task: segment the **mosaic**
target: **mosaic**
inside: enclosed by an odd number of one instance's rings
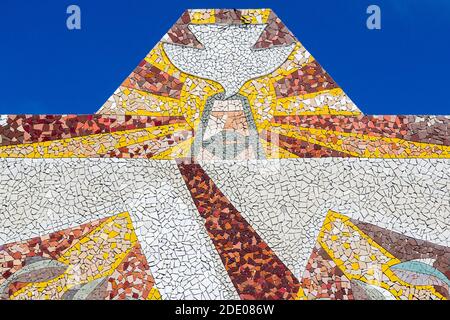
[[[0,120],[0,299],[127,300],[209,299],[358,300],[448,300],[450,296],[450,116],[390,115],[365,115],[270,9],[207,9],[186,11],[94,115],[1,115]]]

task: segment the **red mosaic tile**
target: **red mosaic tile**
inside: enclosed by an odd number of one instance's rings
[[[277,97],[280,98],[302,95],[319,92],[324,90],[328,90],[339,87],[334,81],[316,61],[312,61],[301,68],[302,69],[297,70],[274,83],[274,87]]]
[[[52,259],[56,260],[70,247],[79,239],[90,232],[103,222],[106,218],[72,228],[67,229],[42,236],[23,241],[6,244],[0,246],[0,284],[25,266],[28,259],[38,257]],[[9,294],[13,294],[17,290],[21,288],[22,284],[12,283],[10,287]]]
[[[200,214],[205,220],[205,227],[221,258],[226,270],[241,298],[242,299],[295,299],[299,289],[299,283],[297,279],[236,209],[199,165],[187,161],[179,162],[178,166],[198,210]]]

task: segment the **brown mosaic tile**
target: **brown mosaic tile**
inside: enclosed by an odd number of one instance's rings
[[[39,237],[36,237],[26,241],[18,242],[2,245],[0,247],[0,283],[8,278],[14,273],[20,270],[26,263],[26,259],[36,257],[36,256],[45,258],[56,259],[68,248],[76,241],[102,223],[106,219],[102,219],[73,228],[60,231]]]
[[[233,9],[216,9],[215,12],[215,22],[218,24],[241,24],[242,22],[242,14],[241,10]]]
[[[255,49],[270,48],[268,47],[283,45],[288,45],[296,42],[297,41],[295,37],[287,28],[284,24],[276,15],[273,11],[271,11],[267,23],[269,23],[254,46]]]
[[[283,98],[293,96],[303,95],[311,93],[321,92],[320,91],[333,89],[338,87],[334,81],[315,60],[295,71],[274,83],[274,86],[277,98]]]
[[[163,40],[166,42],[199,48],[204,48],[189,29],[188,25],[191,21],[189,12],[186,10],[182,15],[167,33],[167,38],[166,36]]]
[[[122,86],[129,87],[148,92],[154,94],[179,99],[181,94],[181,90],[183,86],[183,82],[152,65],[143,59],[138,66],[123,83]]]
[[[123,147],[117,148],[109,148],[108,152],[103,154],[99,154],[99,157],[106,158],[151,158],[158,154],[163,152],[174,146],[179,143],[185,141],[193,136],[193,131],[183,130],[184,131],[179,131],[156,138],[149,140],[141,142],[128,145]]]

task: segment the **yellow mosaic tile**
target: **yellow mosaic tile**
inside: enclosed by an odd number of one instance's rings
[[[181,93],[180,104],[182,108],[183,115],[188,123],[196,130],[198,129],[198,125],[200,121],[201,114],[205,106],[207,99],[215,94],[223,91],[223,88],[219,84],[214,82],[210,80],[201,79],[196,77],[188,77],[185,82],[185,84]]]
[[[270,74],[264,77],[270,77],[272,82],[274,82],[281,79],[286,76],[296,71],[308,63],[314,61],[314,59],[311,55],[303,46],[299,41],[297,41],[293,50],[284,63]]]
[[[241,10],[241,21],[242,19],[245,23],[254,24],[262,24],[267,23],[268,18],[272,10],[268,9],[243,9],[245,10]]]
[[[143,59],[152,65],[163,71],[176,78],[182,82],[184,82],[187,76],[187,75],[178,69],[172,64],[164,51],[163,44],[164,43],[160,42],[150,51],[150,53]]]
[[[362,114],[359,110],[349,111],[354,107],[353,103],[339,87],[331,90],[324,90],[316,93],[277,99],[276,103],[273,107],[272,112],[274,116],[299,115],[358,115]]]
[[[308,300],[308,299],[304,292],[303,288],[300,287],[297,295],[296,300]]]
[[[259,78],[257,79],[251,80],[244,84],[239,93],[248,98],[254,120],[257,127],[259,131],[267,125],[269,125],[272,118],[272,110],[276,103],[276,98],[275,91],[271,82],[270,78]]]
[[[215,10],[213,9],[197,9],[199,10],[192,9],[194,10],[189,10],[189,13],[191,21],[190,23],[195,24],[211,24],[215,23],[215,18],[214,13],[215,15]]]
[[[160,293],[158,289],[154,287],[153,286],[146,300],[162,300],[161,294]]]

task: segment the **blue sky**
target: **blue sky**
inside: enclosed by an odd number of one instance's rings
[[[186,8],[272,8],[303,44],[361,109],[365,114],[450,114],[450,102],[447,85],[450,72],[450,0],[333,0],[311,1],[296,0],[250,1],[210,1],[178,0],[168,1],[129,0],[125,1],[101,0],[20,0],[2,0],[0,6],[0,114],[39,113],[94,113],[177,19]],[[69,31],[66,27],[66,7],[71,4],[80,5],[82,13],[82,31]],[[380,5],[382,13],[382,30],[371,31],[366,28],[366,7],[371,4]]]

